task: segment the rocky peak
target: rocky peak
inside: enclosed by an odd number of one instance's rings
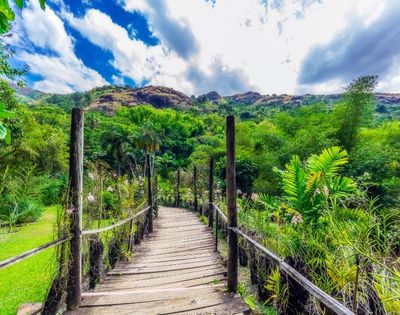
[[[127,87],[121,87],[106,89],[104,91],[95,101],[90,104],[90,108],[95,108],[108,113],[111,114],[120,106],[125,106],[130,107],[145,104],[149,104],[157,108],[186,108],[194,104],[193,102],[188,96],[183,93],[170,88],[158,86],[148,86],[142,88],[134,89]]]
[[[235,95],[225,97],[225,99],[226,99],[234,103],[246,104],[247,105],[253,104],[257,102],[259,100],[263,98],[263,97],[260,93],[251,91],[248,92],[240,94],[233,94]]]
[[[216,103],[223,99],[216,91],[212,91],[206,94],[201,95],[197,97],[197,101],[202,102],[210,101]]]

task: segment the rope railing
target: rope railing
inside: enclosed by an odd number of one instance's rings
[[[354,315],[355,313],[350,310],[314,284],[301,274],[295,269],[288,264],[282,259],[251,238],[238,228],[234,227],[227,227],[231,230],[242,237],[250,244],[262,252],[274,261],[279,267],[282,270],[292,278],[298,283],[306,290],[326,306],[337,314],[342,315]]]
[[[212,204],[214,208],[218,213],[220,216],[225,222],[226,223],[228,223],[228,221],[227,217],[224,212],[220,209],[218,204],[216,204],[212,203]]]
[[[254,240],[237,227],[228,227],[228,229],[231,230],[244,239],[251,245],[263,253],[270,258],[273,262],[277,264],[282,271],[283,271],[293,279],[312,295],[316,298],[327,307],[333,311],[337,314],[342,315],[354,315],[354,313],[338,301],[325,292],[310,281],[282,259],[272,252]],[[218,204],[212,203],[213,207],[216,211],[220,218],[228,225],[228,220],[224,212],[220,209]],[[216,239],[219,236],[215,235]],[[218,222],[215,223],[218,225]]]
[[[104,227],[96,229],[82,231],[82,235],[87,235],[96,234],[109,230],[111,230],[124,224],[125,224],[130,221],[144,213],[146,213],[152,207],[148,206],[147,207],[141,210],[137,213],[136,214],[129,217],[120,221],[109,226]]]
[[[23,253],[13,257],[0,262],[0,270],[15,264],[24,260],[43,251],[47,249],[63,243],[71,239],[71,236],[64,236],[62,237],[52,241],[33,249],[27,251]]]
[[[45,250],[63,243],[71,239],[71,235],[67,236],[64,236],[50,242],[44,244],[38,247],[27,251],[23,253],[0,262],[0,270],[15,264],[24,260]],[[151,207],[147,206],[134,215],[127,218],[109,226],[97,229],[90,230],[86,230],[82,231],[82,235],[86,235],[97,234],[109,230],[113,229],[127,223],[145,213],[149,211]]]

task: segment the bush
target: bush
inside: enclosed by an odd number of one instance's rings
[[[45,175],[38,178],[40,199],[45,206],[59,204],[61,200],[63,192],[65,191],[66,187],[67,180],[64,175],[56,178],[53,178],[47,175]]]
[[[33,222],[39,219],[44,210],[42,203],[34,198],[25,196],[16,201],[11,195],[5,195],[0,198],[0,217],[2,221],[10,225],[20,224]]]

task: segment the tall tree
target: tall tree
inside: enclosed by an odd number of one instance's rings
[[[349,152],[356,144],[358,132],[361,126],[367,122],[373,111],[373,107],[375,100],[373,92],[377,84],[377,76],[373,75],[365,75],[367,76],[362,76],[353,81],[346,89],[344,97],[344,105],[338,108],[339,123],[338,138],[342,146]]]

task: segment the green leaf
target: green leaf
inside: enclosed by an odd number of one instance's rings
[[[9,29],[9,23],[7,18],[1,11],[0,13],[0,34],[2,34],[6,33]]]
[[[0,118],[6,119],[4,118],[10,118],[15,117],[15,113],[10,112],[6,111],[1,112],[0,110]]]
[[[20,9],[22,9],[24,2],[24,0],[15,0],[15,2]]]
[[[0,140],[2,140],[6,138],[7,134],[7,130],[4,125],[0,123]]]
[[[11,143],[11,133],[10,129],[6,129],[6,135],[4,139],[6,145],[10,145]]]
[[[45,7],[46,1],[47,0],[39,0],[41,9],[44,10],[45,10],[46,6]]]

